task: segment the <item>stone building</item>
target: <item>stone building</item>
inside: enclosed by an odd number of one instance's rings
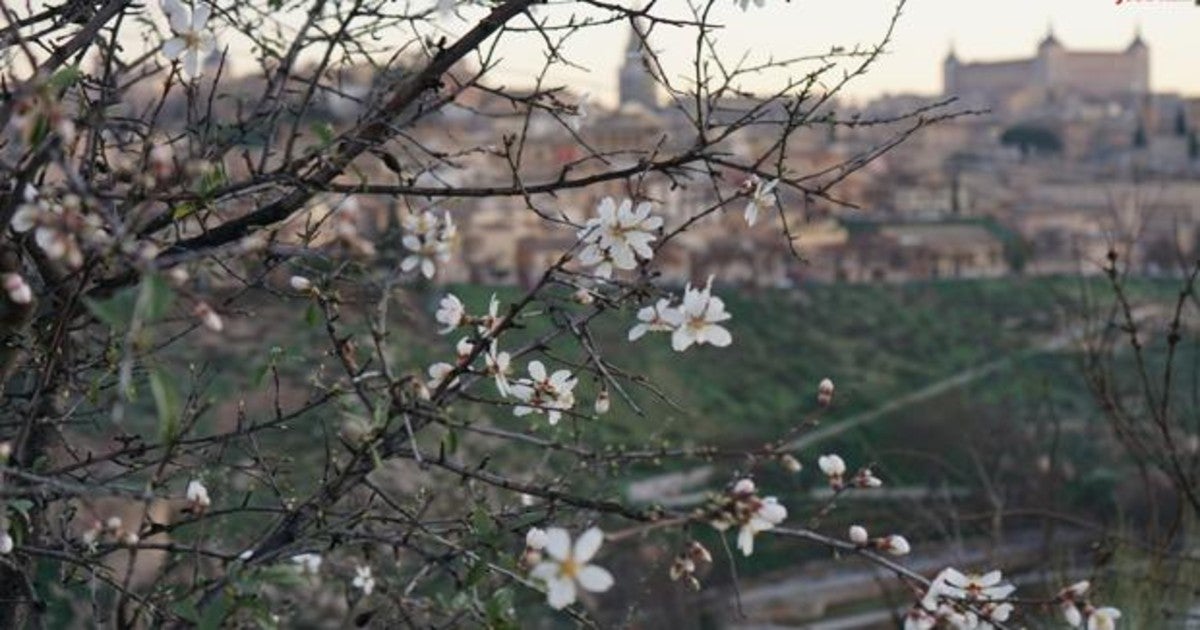
[[[1150,50],[1138,33],[1125,49],[1116,51],[1084,51],[1068,49],[1050,32],[1040,43],[1034,57],[1011,60],[983,62],[963,62],[952,49],[943,63],[944,95],[957,96],[991,105],[1005,105],[1014,100],[1027,100],[1030,96],[1044,98],[1062,94],[1068,94],[1108,100],[1147,94],[1150,90]]]

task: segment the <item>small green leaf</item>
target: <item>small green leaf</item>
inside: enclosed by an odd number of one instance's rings
[[[76,65],[70,65],[59,70],[47,81],[47,86],[53,90],[60,91],[65,89],[77,82],[82,75],[80,68]]]
[[[321,142],[322,146],[326,147],[332,143],[334,138],[334,130],[331,124],[327,122],[323,122],[312,125],[311,129]]]
[[[149,380],[159,420],[160,437],[165,441],[173,441],[178,435],[182,405],[182,400],[171,376],[161,369],[153,369],[150,373]]]
[[[174,291],[160,274],[147,274],[142,281],[146,299],[144,318],[151,321],[161,319],[166,313],[174,296]]]
[[[86,306],[97,319],[113,328],[124,328],[132,318],[135,306],[135,298],[130,290],[120,292],[108,299],[101,301],[88,298],[84,298]]]

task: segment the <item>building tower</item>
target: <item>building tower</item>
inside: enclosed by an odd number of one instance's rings
[[[953,42],[951,42],[948,53],[943,62],[943,94],[956,94],[960,91],[957,82],[957,73],[959,66],[959,62]]]
[[[1150,92],[1150,72],[1149,47],[1142,38],[1140,25],[1135,32],[1134,38],[1125,51],[1125,55],[1131,58],[1135,69],[1133,75],[1134,75],[1130,91],[1135,94],[1145,94]]]
[[[653,110],[658,108],[656,85],[654,78],[645,61],[644,46],[645,33],[641,28],[639,22],[635,20],[631,26],[623,63],[619,72],[619,93],[621,105],[636,103]]]

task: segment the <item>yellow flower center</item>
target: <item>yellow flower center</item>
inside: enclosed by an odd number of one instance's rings
[[[571,558],[561,561],[559,573],[561,577],[573,579],[577,576],[580,566]]]

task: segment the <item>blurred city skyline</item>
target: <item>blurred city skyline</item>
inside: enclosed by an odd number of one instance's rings
[[[909,0],[896,27],[892,43],[871,71],[851,82],[842,94],[859,101],[887,94],[907,93],[934,94],[942,91],[942,62],[952,47],[962,61],[1031,57],[1049,29],[1070,50],[1123,50],[1139,32],[1151,51],[1151,85],[1154,92],[1200,93],[1200,74],[1195,69],[1199,54],[1195,40],[1200,31],[1200,7],[1187,0],[1092,0],[1013,0],[1006,2],[964,2],[960,0]],[[780,58],[826,52],[832,47],[869,46],[885,33],[895,2],[891,0],[792,0],[767,0],[766,5],[742,11],[732,0],[717,4],[713,20],[723,24],[718,45],[729,60],[736,61],[748,52],[751,59]],[[616,72],[623,60],[628,23],[584,30],[564,48],[569,59],[586,65],[587,70],[564,70],[548,75],[611,105],[616,101]],[[668,69],[688,70],[688,57],[694,50],[693,34],[661,25],[649,37]],[[541,48],[521,45],[514,40],[501,48],[506,61],[495,75],[518,85],[540,68]],[[661,3],[653,8],[656,14],[687,18],[684,2],[669,6]],[[746,82],[745,87],[766,90],[781,79],[776,76]],[[569,14],[571,5],[539,9],[539,16]]]

